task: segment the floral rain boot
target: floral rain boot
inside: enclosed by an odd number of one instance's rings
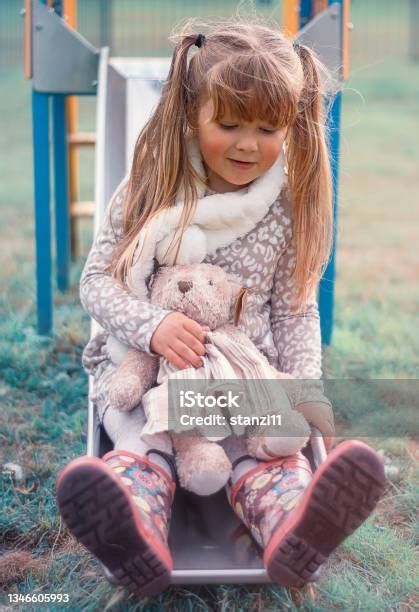
[[[308,460],[300,453],[293,456],[262,463],[245,474],[227,491],[231,506],[248,528],[257,542],[264,550],[263,558],[265,567],[272,582],[285,586],[301,587],[306,583],[316,578],[319,568],[342,541],[364,522],[374,508],[384,489],[385,480],[383,463],[375,451],[360,441],[346,441],[335,448],[312,476]]]
[[[111,451],[101,458],[86,456],[75,459],[64,468],[57,480],[57,501],[60,512],[72,535],[100,560],[117,580],[130,591],[140,595],[157,595],[169,585],[173,562],[167,543],[167,538],[173,498],[176,485],[162,468],[148,459],[126,451]]]

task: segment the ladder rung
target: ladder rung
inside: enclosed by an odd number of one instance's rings
[[[96,136],[95,132],[76,132],[68,134],[68,141],[70,145],[79,146],[91,146],[95,145],[96,141]]]
[[[80,201],[78,202],[72,202],[70,206],[70,213],[72,217],[89,217],[94,215],[95,203],[90,201]]]

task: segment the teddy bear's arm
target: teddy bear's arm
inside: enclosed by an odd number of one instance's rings
[[[156,380],[159,364],[159,358],[135,349],[129,349],[122,363],[118,366],[113,374],[109,390],[109,397],[110,405],[116,409],[123,411],[129,411],[139,404],[143,395],[152,385]]]

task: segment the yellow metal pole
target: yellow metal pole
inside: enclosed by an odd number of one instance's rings
[[[313,0],[313,16],[315,16],[321,12],[327,9],[328,5],[328,0]]]
[[[297,33],[299,29],[299,15],[300,9],[299,0],[284,0],[283,4],[282,19],[282,28],[286,36],[290,38],[294,37]]]
[[[79,201],[79,180],[78,151],[76,146],[69,145],[68,155],[69,163],[69,190],[70,208],[72,203]],[[76,96],[67,96],[66,102],[67,120],[67,129],[69,136],[78,131],[78,101]],[[63,6],[67,24],[71,27],[77,29],[77,0],[64,0]],[[76,222],[73,216],[71,219],[71,252],[73,256],[78,255],[78,242]]]

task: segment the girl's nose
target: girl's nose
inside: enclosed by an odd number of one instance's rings
[[[257,151],[257,144],[254,139],[250,138],[244,139],[246,138],[244,138],[239,141],[238,141],[236,145],[236,149],[239,151],[245,151],[252,152]]]
[[[178,287],[181,293],[185,294],[186,293],[193,287],[193,282],[191,281],[179,281],[178,283]]]

